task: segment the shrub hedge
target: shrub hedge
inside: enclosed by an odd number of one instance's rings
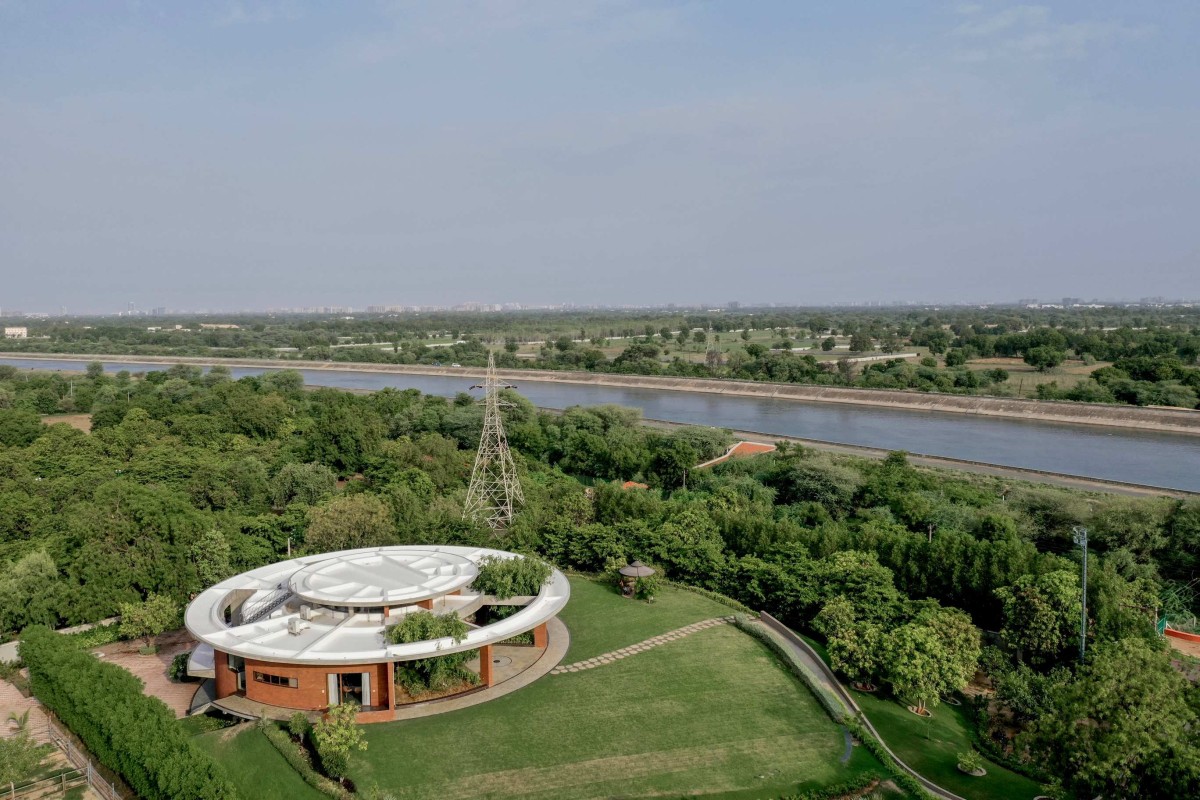
[[[70,728],[101,763],[118,773],[138,795],[146,800],[173,800],[184,797],[199,800],[238,800],[238,793],[220,765],[193,745],[163,701],[143,695],[141,681],[122,668],[98,660],[65,637],[39,626],[25,630],[20,650],[22,659],[28,667],[34,694]]]
[[[308,751],[294,741],[289,734],[275,724],[269,724],[261,728],[262,732],[285,759],[301,776],[305,782],[318,791],[336,800],[349,800],[351,794],[336,782],[318,772],[312,764]]]

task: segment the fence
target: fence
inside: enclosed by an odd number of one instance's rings
[[[68,761],[93,790],[104,800],[126,800],[126,796],[119,791],[113,782],[105,778],[87,751],[75,743],[70,735],[57,725],[54,721],[47,717],[48,739],[62,750]]]
[[[69,769],[55,776],[24,784],[19,787],[11,783],[0,794],[0,798],[7,800],[40,800],[44,798],[58,797],[63,795],[70,789],[83,785],[86,781],[86,775],[77,769]]]

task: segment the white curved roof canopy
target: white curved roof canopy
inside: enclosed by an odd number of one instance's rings
[[[556,616],[566,604],[571,590],[566,577],[555,568],[549,581],[516,614],[485,626],[472,628],[460,643],[450,638],[390,645],[384,638],[384,626],[397,624],[404,614],[419,610],[418,601],[431,601],[434,613],[460,612],[464,617],[489,600],[468,588],[478,573],[477,563],[485,557],[518,558],[523,556],[487,548],[444,546],[395,546],[352,550],[302,557],[254,569],[219,583],[200,594],[186,609],[185,624],[191,634],[214,649],[253,660],[306,664],[363,664],[416,659],[462,651],[496,643],[530,630]],[[226,622],[225,610],[242,601],[241,609],[261,608],[262,618],[240,626]],[[381,606],[392,608],[385,624]],[[518,604],[517,598],[504,604]]]

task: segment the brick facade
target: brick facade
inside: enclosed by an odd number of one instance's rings
[[[394,707],[392,680],[392,665],[388,663],[357,665],[304,665],[257,661],[245,659],[245,697],[249,700],[269,705],[306,711],[324,709],[330,705],[328,695],[328,674],[370,673],[372,706]],[[226,654],[217,652],[214,659],[217,699],[237,693],[236,673],[229,668]],[[281,685],[254,680],[256,671],[286,679],[296,678],[297,686]]]

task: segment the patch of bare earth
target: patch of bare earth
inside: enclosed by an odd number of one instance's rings
[[[92,427],[92,414],[60,414],[58,415],[48,415],[42,417],[43,423],[49,425],[63,423],[89,434]]]
[[[159,651],[153,655],[141,655],[138,651],[144,644],[144,640],[124,641],[105,645],[92,651],[104,660],[122,667],[143,681],[145,694],[159,698],[179,717],[186,715],[199,684],[192,682],[172,682],[169,677],[169,669],[175,656],[192,649],[197,643],[185,630],[164,633],[155,640]]]

